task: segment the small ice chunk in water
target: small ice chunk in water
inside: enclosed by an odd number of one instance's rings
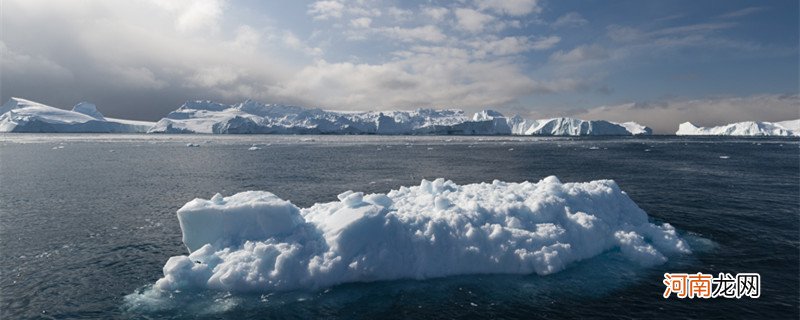
[[[186,146],[189,147],[199,147],[199,144],[193,143],[187,143]]]

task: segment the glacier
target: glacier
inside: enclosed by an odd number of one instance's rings
[[[527,120],[518,116],[507,117],[493,110],[485,110],[470,117],[462,110],[456,109],[435,110],[431,109],[418,109],[411,111],[382,111],[352,112],[332,111],[291,106],[260,103],[248,100],[241,103],[229,105],[208,101],[189,101],[156,123],[148,132],[153,133],[268,133],[291,134],[365,134],[398,135],[426,134],[431,135],[536,135],[559,136],[598,135],[647,135],[652,133],[651,129],[632,122],[621,124],[600,120],[592,121],[565,118],[557,118],[537,120]]]
[[[50,133],[54,132],[75,133],[140,133],[147,132],[155,123],[151,122],[127,120],[104,117],[93,103],[82,102],[74,106],[71,111],[57,108],[19,98],[11,98],[0,107],[0,132],[45,132]]]
[[[669,257],[691,253],[691,248],[668,223],[656,224],[611,179],[580,183],[563,183],[553,175],[536,182],[511,183],[499,181],[461,185],[443,179],[423,180],[418,186],[404,187],[385,193],[367,194],[349,191],[339,194],[338,200],[301,208],[266,191],[246,191],[226,197],[218,194],[209,199],[193,199],[177,211],[184,243],[190,253],[169,258],[163,268],[163,275],[145,294],[158,295],[187,290],[215,290],[231,292],[270,292],[294,290],[313,290],[344,283],[405,279],[422,279],[471,274],[554,274],[576,263],[613,250],[635,265],[646,267],[665,263]]]
[[[690,122],[685,122],[679,125],[676,135],[703,135],[726,136],[800,136],[800,119],[777,122],[762,122],[750,121],[734,123],[721,126],[711,127],[698,127]]]

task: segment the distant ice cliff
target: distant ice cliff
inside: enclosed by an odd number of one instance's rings
[[[621,124],[605,121],[590,121],[567,118],[559,118],[536,120],[527,120],[518,116],[507,117],[496,111],[485,110],[470,117],[462,110],[454,109],[437,110],[431,109],[418,109],[411,111],[340,112],[281,105],[263,104],[249,100],[235,105],[226,105],[209,101],[196,101],[188,102],[159,121],[149,132],[154,133],[266,133],[311,134],[379,134],[392,135],[417,134],[446,135],[450,134],[467,135],[537,135],[560,136],[597,135],[630,135],[651,134],[651,129],[632,122]]]
[[[681,123],[675,135],[706,135],[729,136],[800,136],[800,119],[797,120],[793,120],[778,122],[760,122],[750,121],[734,123],[726,125],[713,127],[698,127],[689,122]]]
[[[19,98],[12,98],[0,107],[0,132],[45,132],[52,133],[56,132],[73,133],[136,133],[147,132],[154,124],[153,122],[135,121],[110,118],[106,118],[99,112],[94,104],[83,102],[79,103],[70,111],[57,108]]]
[[[648,135],[652,133],[651,129],[633,122],[617,123],[600,120],[583,120],[563,117],[537,120],[525,119],[519,116],[507,117],[493,110],[486,110],[476,113],[471,117],[460,109],[418,109],[411,111],[383,111],[351,112],[331,111],[283,105],[265,104],[249,100],[231,106],[209,101],[193,101],[187,102],[156,123],[107,118],[102,115],[94,104],[82,102],[69,111],[18,98],[12,98],[0,108],[0,132],[38,132],[177,133],[236,134],[258,133],[267,134],[368,134],[391,135],[524,135],[551,136]]]

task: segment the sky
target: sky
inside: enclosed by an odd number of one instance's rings
[[[566,116],[592,120],[635,121],[651,127],[657,133],[673,133],[684,120],[707,126],[747,120],[774,121],[800,118],[798,43],[800,32],[798,1],[621,0],[617,1],[571,0],[349,1],[245,0],[1,0],[0,5],[0,100],[19,97],[67,109],[79,101],[93,101],[106,116],[155,121],[188,100],[213,100],[232,104],[246,99],[336,110],[374,110],[431,108],[459,108],[472,112],[487,109],[534,118]]]

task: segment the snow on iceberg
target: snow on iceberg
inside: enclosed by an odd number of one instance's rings
[[[420,109],[413,111],[359,112],[340,112],[272,104],[263,104],[249,100],[235,105],[229,106],[209,101],[198,101],[188,102],[159,121],[149,132],[154,133],[268,133],[293,134],[470,134],[470,126],[455,129],[456,125],[463,124],[469,120],[462,110],[442,110]]]
[[[603,135],[649,135],[652,133],[651,129],[633,122],[628,122],[620,124],[602,120],[591,120],[593,121],[562,117],[558,118],[526,121],[521,122],[515,130],[515,132],[520,132],[524,135],[570,136]]]
[[[760,122],[750,121],[734,123],[726,125],[713,127],[698,127],[690,122],[681,123],[675,135],[709,135],[732,136],[800,136],[800,119],[796,120],[792,120],[779,122]]]
[[[124,133],[145,132],[154,124],[151,122],[136,121],[108,118],[104,117],[97,109],[94,104],[83,102],[79,103],[70,111],[57,108],[19,98],[12,98],[0,107],[0,132],[48,132],[52,133],[61,132],[77,133],[81,132],[102,133]]]
[[[420,109],[409,111],[340,112],[272,104],[263,104],[248,100],[241,103],[230,106],[209,101],[190,101],[160,120],[149,132],[158,133],[274,133],[297,134],[402,134],[523,135],[627,135],[650,134],[650,129],[634,123],[619,124],[606,121],[589,121],[567,118],[559,118],[540,120],[526,120],[518,116],[507,118],[497,111],[487,110],[475,114],[470,119],[463,110],[453,109],[438,110],[428,109]]]
[[[86,102],[80,102],[73,107],[72,111],[84,114],[99,120],[105,120],[105,118],[97,109],[96,105]]]
[[[177,210],[184,242],[191,254],[171,257],[163,268],[163,276],[153,287],[153,292],[195,289],[268,292],[325,287],[343,283],[401,279],[420,279],[469,274],[551,274],[567,268],[571,264],[615,249],[633,263],[648,266],[664,263],[670,255],[690,253],[690,248],[669,224],[658,225],[648,221],[648,216],[611,179],[582,183],[562,183],[552,176],[535,183],[512,183],[500,182],[460,185],[442,179],[423,181],[419,186],[403,187],[385,194],[370,194],[348,191],[338,195],[339,201],[318,204],[302,209],[268,192],[250,191],[224,197],[218,194],[209,200],[194,199]]]
[[[639,124],[635,122],[626,122],[617,124],[623,127],[629,132],[633,135],[652,135],[652,129],[643,125]]]
[[[156,123],[107,118],[102,115],[94,104],[82,102],[69,111],[18,98],[12,98],[0,108],[0,132],[105,132],[122,133],[137,132],[160,133],[218,133],[241,134],[253,133],[272,134],[353,134],[407,135],[414,134],[437,135],[533,135],[560,136],[599,135],[650,135],[651,129],[633,122],[621,123],[598,120],[591,121],[569,118],[530,120],[515,116],[509,118],[494,110],[484,110],[470,117],[461,109],[418,109],[411,111],[386,111],[354,112],[332,111],[274,104],[264,104],[249,100],[235,105],[229,105],[208,101],[189,101]]]

